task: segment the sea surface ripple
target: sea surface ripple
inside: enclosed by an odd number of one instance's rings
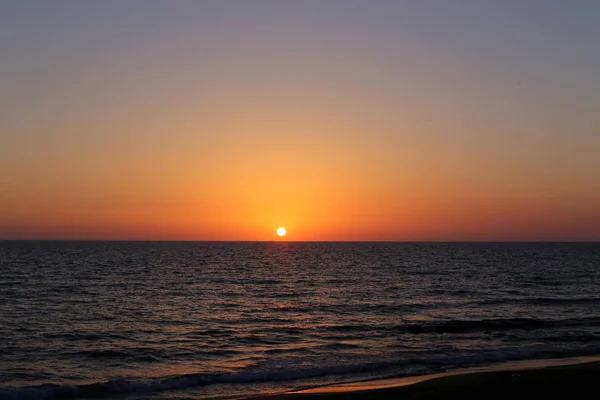
[[[600,243],[449,243],[119,242],[36,242],[0,241],[0,399],[109,398],[115,396],[156,399],[225,398],[363,379],[420,374],[511,360],[600,354]]]

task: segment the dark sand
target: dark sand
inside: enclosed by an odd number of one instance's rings
[[[568,364],[570,361],[550,360],[543,360],[502,365],[495,368],[466,370],[418,377],[402,378],[391,380],[368,382],[319,388],[298,392],[252,397],[253,400],[350,399],[516,399],[600,399],[600,360],[591,361],[587,358],[572,360],[578,364]]]

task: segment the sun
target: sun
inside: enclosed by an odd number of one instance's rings
[[[277,235],[281,237],[285,236],[287,232],[287,230],[283,227],[279,227],[277,230]]]

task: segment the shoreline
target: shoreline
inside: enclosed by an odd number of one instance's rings
[[[466,368],[439,373],[332,385],[279,393],[267,393],[242,398],[248,400],[276,400],[327,399],[416,398],[420,399],[491,398],[505,399],[510,396],[529,396],[536,398],[561,394],[572,396],[576,394],[580,398],[596,398],[600,390],[600,356],[591,356],[513,361],[481,367]]]

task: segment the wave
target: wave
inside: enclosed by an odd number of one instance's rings
[[[493,331],[498,332],[514,330],[530,330],[560,328],[571,328],[578,327],[587,328],[600,326],[600,318],[596,317],[583,318],[559,319],[552,320],[548,319],[522,318],[496,318],[488,319],[433,321],[414,323],[409,322],[390,326],[382,325],[365,325],[357,324],[335,325],[324,325],[316,327],[321,331],[336,333],[351,333],[355,335],[358,333],[365,333],[374,334],[377,332],[388,332],[418,334],[442,333],[455,334]]]
[[[595,342],[600,342],[600,333],[595,333],[597,334],[591,333],[587,334],[579,333],[570,333],[562,335],[545,337],[543,337],[543,341],[564,342],[584,343]]]
[[[274,371],[250,371],[226,374],[189,374],[172,377],[157,378],[143,381],[116,380],[80,385],[68,385],[46,384],[20,388],[0,387],[0,400],[48,400],[94,398],[105,398],[113,396],[122,396],[134,393],[143,394],[206,386],[216,384],[255,384],[264,382],[291,381],[329,376],[342,375],[355,374],[379,372],[380,378],[405,376],[412,374],[416,371],[425,372],[422,367],[428,367],[429,372],[433,372],[437,368],[458,368],[514,360],[584,356],[600,353],[600,346],[589,346],[584,349],[575,350],[567,349],[542,350],[528,349],[509,351],[498,351],[449,357],[416,358],[412,357],[388,362],[378,362],[336,366],[326,366],[322,368],[290,369],[278,369]],[[402,367],[402,373],[398,373],[398,367]]]
[[[37,386],[18,388],[0,388],[0,398],[4,400],[21,400],[91,398],[100,398],[124,395],[131,393],[148,393],[205,386],[213,384],[259,383],[269,381],[287,381],[308,378],[316,378],[330,375],[367,372],[393,366],[395,363],[373,363],[365,364],[322,368],[281,370],[274,372],[247,372],[228,374],[191,374],[146,381],[136,381],[118,380],[82,385],[66,385],[46,384]]]
[[[588,327],[593,326],[600,326],[600,318],[588,318],[548,320],[529,318],[510,318],[506,319],[492,319],[470,320],[453,320],[441,322],[433,322],[415,325],[399,325],[395,329],[408,333],[463,333],[487,331],[503,331],[519,329],[524,330],[530,330],[554,328],[575,327],[584,326]]]
[[[44,333],[40,336],[50,339],[75,340],[96,341],[105,339],[110,335],[104,334],[97,333],[75,332],[62,332],[60,333],[51,332],[47,333]],[[115,336],[111,335],[109,336],[113,338],[123,338],[120,336]]]
[[[84,355],[91,358],[123,358],[128,356],[128,353],[126,352],[115,350],[91,350],[87,351],[83,351],[78,354]]]
[[[600,297],[583,297],[565,298],[543,297],[538,298],[504,299],[493,299],[474,302],[478,305],[484,305],[482,306],[491,305],[511,304],[522,305],[571,305],[600,304]]]

